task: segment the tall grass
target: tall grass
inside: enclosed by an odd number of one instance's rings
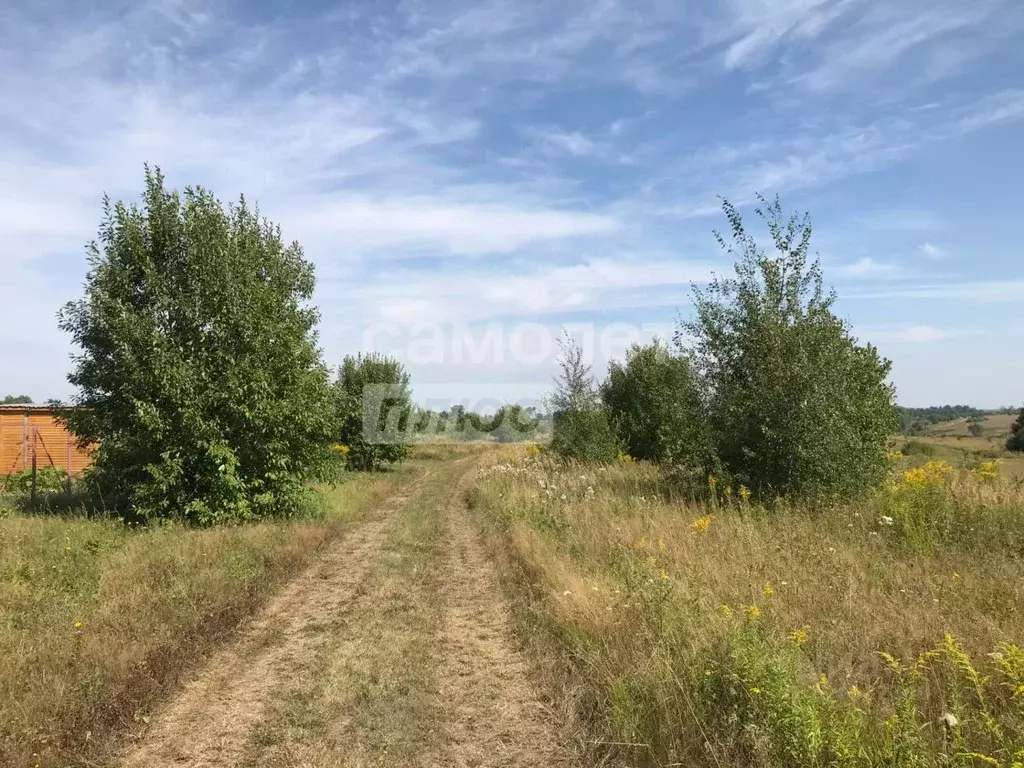
[[[482,478],[471,499],[508,565],[506,576],[535,649],[573,695],[594,762],[615,755],[632,764],[707,766],[1017,766],[1024,758],[1024,567],[1024,495],[984,465],[969,470],[896,468],[891,483],[858,503],[806,506],[778,502],[770,511],[752,504],[741,489],[722,489],[712,479],[706,503],[670,501],[656,470],[644,465],[563,466],[540,457],[498,465]]]
[[[201,531],[173,525],[144,529],[109,521],[10,514],[0,524],[0,766],[61,766],[103,755],[120,729],[146,716],[157,698],[175,685],[201,655],[232,630],[316,550],[408,477],[408,472],[380,476],[353,476],[341,486],[321,490],[319,514],[301,522],[274,522]]]

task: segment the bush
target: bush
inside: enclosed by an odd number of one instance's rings
[[[498,443],[514,443],[527,441],[536,434],[538,426],[538,418],[518,404],[503,405],[488,422],[490,423],[481,425],[483,433],[489,433]]]
[[[1021,409],[1017,419],[1013,425],[1008,439],[1006,445],[1007,450],[1017,452],[1024,452],[1024,409]]]
[[[601,396],[623,445],[630,456],[640,459],[662,462],[671,457],[673,463],[702,464],[707,446],[704,414],[693,371],[686,357],[672,355],[666,347],[657,341],[648,346],[634,345],[627,353],[625,364],[612,361],[608,377],[600,388]]]
[[[586,411],[556,412],[554,418],[554,431],[551,444],[552,450],[561,457],[579,461],[588,461],[611,462],[616,460],[620,453],[620,444],[606,412],[600,408]]]
[[[910,440],[902,447],[902,453],[908,456],[918,455],[921,456],[935,456],[937,453],[937,449],[934,445],[918,440]]]
[[[387,465],[404,460],[410,453],[409,434],[411,430],[412,408],[408,374],[397,360],[380,354],[372,353],[367,355],[345,356],[333,389],[340,428],[338,438],[341,445],[347,446],[346,467],[354,471],[377,471]]]
[[[784,219],[778,199],[771,203],[761,198],[764,208],[756,211],[765,221],[777,252],[769,256],[747,232],[737,211],[728,201],[722,204],[731,227],[731,245],[718,235],[722,247],[738,255],[734,279],[715,278],[705,290],[695,288],[696,320],[681,327],[675,338],[692,356],[702,380],[717,456],[730,476],[761,497],[851,495],[883,481],[887,470],[885,441],[898,425],[892,387],[885,382],[891,365],[870,345],[858,345],[845,323],[831,313],[836,294],[824,290],[819,261],[808,264],[811,230],[808,217]]]
[[[561,374],[556,380],[556,390],[551,399],[554,416],[551,449],[562,458],[584,461],[615,461],[620,453],[620,445],[607,412],[600,404],[590,367],[583,363],[583,351],[568,335],[561,343],[562,351],[560,360]]]
[[[197,525],[300,512],[305,482],[327,465],[334,426],[327,372],[320,359],[314,330],[319,314],[306,303],[313,297],[314,271],[298,244],[283,245],[279,228],[266,221],[242,199],[226,209],[208,189],[186,188],[183,194],[165,189],[162,173],[146,168],[143,208],[105,201],[98,243],[91,243],[84,298],[64,306],[59,323],[81,350],[69,379],[81,392],[63,418],[83,445],[98,443],[91,486],[116,508],[149,517],[180,518]]]

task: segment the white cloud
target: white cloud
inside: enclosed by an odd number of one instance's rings
[[[980,129],[999,122],[1024,119],[1024,90],[1007,90],[981,100],[969,108],[959,122],[959,128],[965,132]]]
[[[319,200],[291,212],[287,217],[289,227],[318,239],[335,237],[352,249],[377,249],[404,245],[435,248],[452,255],[474,255],[511,252],[540,241],[559,240],[580,236],[604,235],[614,232],[620,226],[613,217],[592,213],[443,201],[435,198],[401,198],[380,200]]]
[[[538,138],[545,144],[575,157],[582,157],[594,154],[599,151],[599,145],[591,139],[578,132],[563,132],[553,130],[538,132]]]
[[[846,277],[863,279],[867,278],[890,277],[900,274],[901,270],[898,265],[878,261],[870,257],[864,257],[855,262],[837,267],[834,272]]]
[[[929,242],[923,242],[918,248],[919,252],[928,259],[937,260],[944,258],[946,253],[943,249]]]
[[[891,289],[867,291],[858,294],[844,293],[844,298],[859,299],[911,299],[960,300],[984,303],[994,303],[1015,302],[1024,300],[1024,280],[1011,280],[1002,281],[990,281],[945,283],[930,285],[907,286]]]
[[[899,343],[922,344],[956,339],[965,336],[966,332],[957,329],[941,328],[928,325],[915,325],[903,328],[868,328],[860,329],[859,335],[866,340],[877,343]]]

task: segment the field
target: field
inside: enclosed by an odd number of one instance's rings
[[[971,436],[968,431],[968,421],[964,419],[938,423],[931,426],[925,434],[920,436],[894,439],[893,446],[900,450],[909,443],[914,444],[915,455],[927,458],[936,457],[958,466],[967,465],[988,459],[999,458],[1001,474],[1008,479],[1024,478],[1024,454],[1005,451],[1006,440],[1016,415],[999,414],[988,416],[980,423],[983,431],[979,437]],[[921,444],[929,447],[920,449]]]
[[[942,460],[946,438],[928,438],[936,453],[892,454],[891,482],[858,501],[764,509],[710,477],[706,501],[684,501],[654,466],[625,459],[613,464],[564,464],[536,445],[422,445],[400,472],[354,476],[338,487],[321,489],[321,513],[304,521],[195,530],[173,525],[138,531],[112,522],[14,514],[0,521],[0,718],[0,764],[16,766],[527,766],[959,766],[1017,766],[1024,758],[1024,489],[983,453],[950,454],[957,466]]]
[[[255,610],[315,552],[360,520],[366,511],[411,478],[409,471],[384,475],[355,475],[339,487],[322,489],[320,515],[304,523],[275,523],[201,531],[175,526],[139,530],[114,522],[46,516],[12,516],[0,520],[0,733],[0,764],[7,766],[60,765],[70,755],[83,759],[106,752],[111,734],[140,723],[155,701],[178,684],[199,657],[231,634],[246,616]]]
[[[1017,765],[1024,757],[1024,639],[1023,492],[985,467],[972,471],[898,458],[892,483],[869,500],[825,508],[789,508],[767,511],[716,488],[709,503],[698,505],[674,502],[654,468],[634,464],[600,467],[558,465],[540,456],[500,464],[474,489],[473,504],[485,526],[531,645],[582,725],[579,738],[593,764],[718,766],[905,765]]]

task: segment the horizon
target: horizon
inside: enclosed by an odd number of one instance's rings
[[[161,167],[172,187],[202,184],[227,202],[244,193],[317,266],[320,345],[332,370],[345,354],[376,348],[407,363],[416,400],[531,402],[549,393],[561,328],[591,329],[593,373],[600,379],[629,342],[671,337],[676,317],[688,314],[690,287],[732,267],[711,233],[726,226],[717,195],[733,200],[764,245],[753,215],[754,193],[780,196],[784,210],[810,214],[827,284],[838,291],[836,314],[891,361],[897,401],[903,408],[969,403],[986,410],[1020,406],[1024,361],[1014,350],[1023,329],[1024,257],[1014,224],[1024,207],[1024,133],[1023,7],[1005,0],[972,4],[808,0],[708,3],[679,8],[670,3],[568,2],[556,8],[537,2],[347,4],[344,8],[156,0],[128,6],[107,1],[77,14],[61,3],[42,9],[21,2],[0,11],[0,62],[9,76],[0,84],[0,270],[6,276],[0,308],[0,384],[10,393],[68,400],[69,339],[57,329],[56,310],[82,294],[86,247],[100,223],[102,195],[137,202],[146,161]]]

